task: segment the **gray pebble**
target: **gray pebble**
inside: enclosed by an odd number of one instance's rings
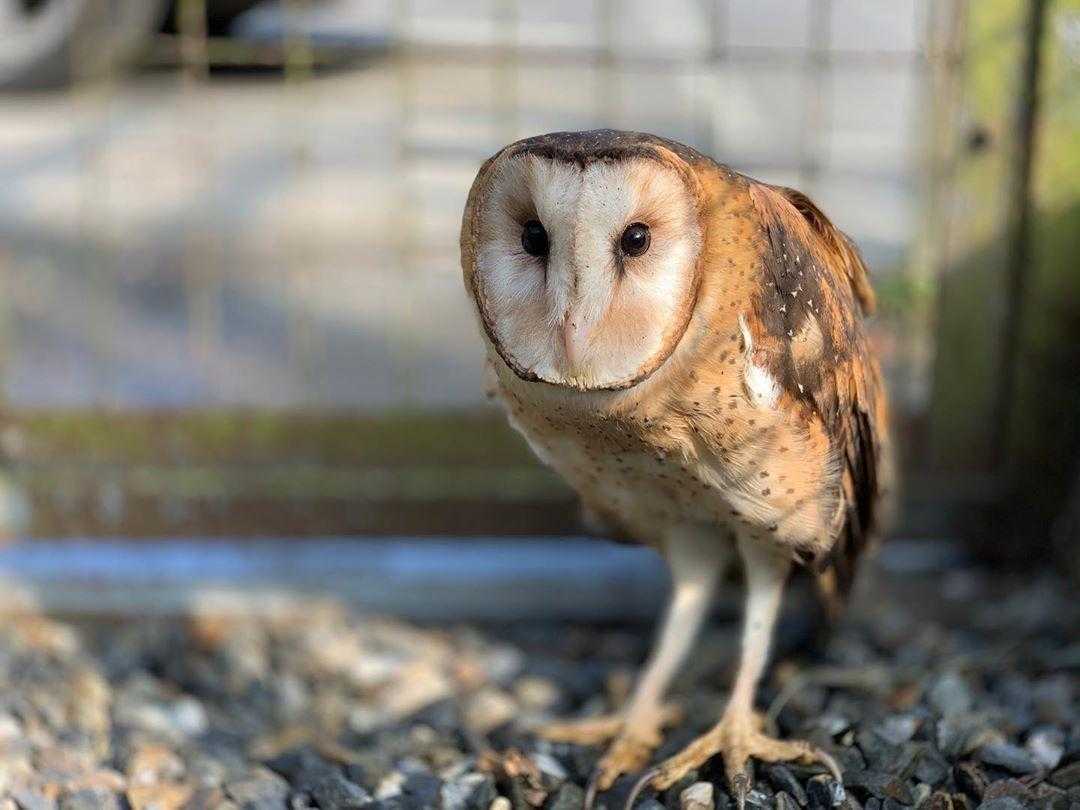
[[[545,806],[545,810],[581,810],[584,804],[585,793],[581,787],[568,783],[562,785]]]
[[[291,791],[288,783],[278,775],[266,769],[259,769],[244,778],[226,783],[224,792],[245,810],[279,810],[285,806]]]
[[[21,810],[56,810],[57,806],[56,802],[52,799],[38,792],[22,787],[18,787],[8,790],[9,794],[14,800]]]
[[[843,786],[830,776],[814,776],[808,783],[806,788],[808,803],[808,807],[812,810],[824,810],[838,806],[844,801],[846,794]]]
[[[939,714],[947,716],[969,712],[973,708],[974,701],[969,687],[965,680],[958,674],[954,672],[947,672],[937,679],[929,691],[927,697],[930,704]]]
[[[359,810],[373,804],[373,798],[368,792],[358,785],[347,780],[341,773],[335,771],[326,773],[314,778],[308,785],[308,791],[322,810]]]
[[[95,789],[85,789],[68,794],[61,799],[59,805],[60,810],[120,810],[121,804],[118,796],[110,791]],[[284,805],[278,805],[279,810]]]
[[[1056,786],[1067,790],[1075,786],[1080,785],[1080,759],[1068,765],[1063,767],[1053,772],[1049,778],[1050,783]]]
[[[443,784],[441,790],[442,810],[486,810],[497,795],[494,779],[489,774],[473,773],[467,773]]]
[[[707,782],[696,782],[680,792],[680,804],[681,810],[714,810],[715,805],[714,798],[714,788],[712,784]]]
[[[1061,762],[1065,752],[1065,735],[1059,730],[1052,727],[1045,727],[1034,730],[1030,733],[1026,742],[1026,748],[1038,765],[1045,769],[1052,770]]]
[[[435,807],[438,803],[443,785],[442,780],[426,772],[413,772],[406,777],[402,785],[402,792],[412,798],[423,807]]]
[[[1017,799],[1009,796],[989,800],[978,805],[978,810],[1025,810],[1025,804]]]
[[[1024,749],[1008,743],[993,743],[981,747],[978,752],[978,759],[985,764],[1004,769],[1016,774],[1028,774],[1037,772],[1039,769],[1029,753]]]
[[[914,804],[912,793],[906,782],[893,775],[884,772],[867,770],[860,772],[845,773],[845,784],[849,787],[858,788],[880,799],[891,798],[906,804]]]
[[[880,738],[893,745],[901,745],[911,740],[919,726],[920,720],[912,715],[893,715],[872,729]]]
[[[788,766],[780,764],[769,766],[765,773],[769,781],[776,790],[784,793],[801,807],[805,807],[807,803],[807,794]]]

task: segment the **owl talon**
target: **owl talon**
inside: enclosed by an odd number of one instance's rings
[[[598,791],[598,783],[600,771],[595,769],[590,776],[586,788],[583,806],[583,810],[592,810],[595,802]]]
[[[633,806],[643,791],[659,773],[659,769],[654,767],[645,772],[633,785],[624,805],[624,810],[632,810]],[[586,804],[586,810],[590,809]]]

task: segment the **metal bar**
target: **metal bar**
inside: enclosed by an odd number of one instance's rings
[[[650,549],[581,537],[485,538],[329,538],[260,540],[170,538],[152,542],[99,539],[30,541],[0,549],[0,613],[29,609],[86,614],[165,615],[212,609],[250,613],[281,609],[303,595],[342,599],[357,609],[423,620],[459,620],[556,619],[586,621],[649,621],[658,615],[668,584],[663,560]],[[894,541],[885,546],[874,562],[886,574],[913,575],[958,567],[967,561],[962,550],[954,541]],[[721,595],[718,613],[731,618],[739,611],[740,590],[728,588]],[[793,591],[792,607],[800,597]]]

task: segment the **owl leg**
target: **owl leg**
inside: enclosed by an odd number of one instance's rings
[[[617,717],[585,722],[577,728],[579,732],[613,731],[614,742],[599,762],[590,780],[586,795],[585,808],[591,807],[597,792],[608,789],[620,775],[641,770],[662,740],[662,729],[676,720],[678,714],[662,701],[672,679],[682,664],[707,613],[716,581],[728,559],[728,548],[724,540],[713,535],[678,532],[669,537],[664,546],[672,577],[672,593],[656,644],[628,703]]]
[[[710,565],[691,566],[680,561],[672,564],[672,593],[656,644],[626,706],[616,714],[552,723],[537,729],[538,734],[550,740],[585,745],[595,745],[611,740],[615,741],[599,765],[596,778],[599,789],[607,789],[620,774],[639,769],[646,763],[651,752],[661,741],[661,730],[679,720],[681,714],[677,707],[663,702],[668,685],[684,659],[707,612],[718,569]]]
[[[808,764],[816,762],[823,764],[839,779],[839,768],[829,755],[805,741],[785,741],[772,738],[763,733],[760,717],[753,711],[754,695],[766,662],[772,633],[779,611],[783,589],[790,566],[788,557],[763,543],[740,538],[738,546],[744,563],[747,594],[740,663],[729,701],[719,723],[680,752],[644,775],[632,792],[626,807],[631,807],[639,791],[648,784],[660,791],[668,788],[718,754],[723,757],[726,774],[741,807],[750,785],[746,772],[747,761],[752,757],[768,762],[797,761]]]

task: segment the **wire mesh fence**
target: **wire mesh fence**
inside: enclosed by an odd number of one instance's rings
[[[125,2],[71,2],[89,22],[71,30],[69,86],[44,92],[0,91],[0,258],[4,288],[2,391],[8,418],[3,450],[31,489],[37,532],[121,530],[128,518],[107,519],[110,490],[130,507],[139,492],[170,493],[145,530],[230,530],[178,494],[178,474],[226,513],[255,506],[235,494],[254,466],[393,467],[399,483],[403,461],[384,461],[395,431],[432,435],[484,415],[479,341],[459,279],[456,236],[465,193],[480,161],[511,140],[544,131],[609,127],[652,131],[690,144],[745,173],[805,190],[862,246],[884,305],[875,329],[905,436],[924,433],[930,401],[936,278],[951,258],[952,183],[962,151],[961,82],[968,8],[964,1],[734,0],[668,2],[460,0],[456,2],[309,0],[257,5],[227,23],[223,0],[164,2],[135,50],[129,39],[111,44],[119,58],[101,60],[102,25],[116,27]],[[530,465],[515,444],[467,464],[501,473]],[[288,476],[256,487],[266,503],[307,497]],[[388,431],[311,422],[345,412],[364,420],[397,419]],[[349,456],[330,450],[338,428],[376,437]],[[371,509],[370,482],[350,479],[339,496]],[[437,468],[444,458],[420,443],[406,467]],[[318,530],[379,528],[350,512]],[[97,455],[80,453],[77,440],[92,434]],[[52,475],[73,476],[69,488],[45,485]],[[194,468],[231,471],[192,481]],[[267,426],[263,447],[251,431],[255,422]],[[418,411],[425,421],[419,430],[403,425]],[[250,531],[274,530],[257,518]]]
[[[476,342],[457,279],[456,233],[464,193],[479,162],[505,142],[541,131],[607,126],[655,131],[690,143],[749,173],[799,187],[817,198],[859,240],[879,274],[901,273],[916,231],[921,151],[919,100],[925,84],[928,20],[923,4],[805,3],[675,3],[662,10],[645,3],[397,3],[374,13],[368,3],[288,3],[247,21],[252,58],[276,37],[280,71],[212,73],[213,64],[243,63],[245,37],[207,40],[205,0],[184,0],[176,6],[177,35],[159,37],[151,55],[180,68],[133,76],[116,65],[106,79],[80,81],[66,94],[5,100],[6,115],[26,136],[9,135],[4,220],[14,273],[18,274],[4,384],[8,402],[17,405],[364,407],[471,405],[480,403]],[[324,44],[353,63],[322,71],[313,69]]]

